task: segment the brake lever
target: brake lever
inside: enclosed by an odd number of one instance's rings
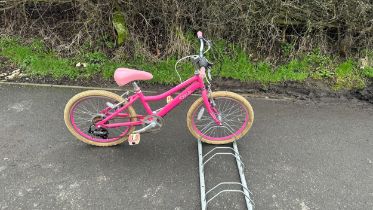
[[[211,68],[207,68],[207,75],[209,80],[211,81],[212,80],[211,73]]]
[[[204,38],[203,39],[207,44],[208,48],[206,51],[205,50],[203,54],[207,53],[211,48],[211,41]]]

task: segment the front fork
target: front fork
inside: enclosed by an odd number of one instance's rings
[[[222,125],[220,114],[216,108],[216,105],[214,100],[211,95],[212,92],[210,86],[208,86],[208,90],[204,89],[202,91],[202,97],[206,108],[208,112],[217,125]],[[210,93],[210,97],[209,95]]]

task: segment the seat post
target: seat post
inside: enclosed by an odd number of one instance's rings
[[[140,88],[135,81],[132,83],[132,84],[135,92],[139,92],[141,89]]]

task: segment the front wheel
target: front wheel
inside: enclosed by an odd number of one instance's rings
[[[242,96],[232,92],[220,91],[216,92],[213,92],[211,96],[215,103],[214,111],[223,125],[217,125],[208,112],[204,105],[202,97],[194,102],[188,112],[187,117],[187,125],[193,136],[208,144],[226,144],[239,139],[247,133],[251,127],[254,120],[254,112],[249,102]]]

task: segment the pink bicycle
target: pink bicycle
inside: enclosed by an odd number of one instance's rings
[[[177,64],[182,60],[187,58],[192,59],[196,67],[195,75],[171,89],[159,95],[151,96],[145,96],[135,81],[140,80],[150,80],[153,76],[148,72],[124,68],[117,68],[114,74],[114,78],[117,84],[121,86],[132,82],[134,89],[134,94],[130,96],[128,91],[120,96],[111,92],[100,90],[92,90],[81,92],[70,99],[66,105],[64,112],[64,119],[67,127],[72,134],[80,140],[86,143],[98,146],[110,146],[120,144],[129,138],[130,144],[135,144],[139,142],[140,134],[146,132],[157,131],[163,126],[164,122],[163,117],[193,93],[199,89],[201,97],[194,102],[187,113],[187,125],[192,135],[204,142],[211,144],[224,144],[232,142],[244,136],[249,130],[252,125],[254,118],[253,110],[249,102],[242,96],[232,92],[223,91],[211,92],[211,75],[210,73],[212,65],[203,55],[211,48],[211,42],[202,36],[202,32],[198,32],[197,35],[200,41],[200,48],[199,55],[186,56],[178,61],[175,66],[176,72],[181,80],[177,70]],[[150,107],[148,102],[161,100],[167,98],[167,104],[163,107],[154,111]],[[136,113],[132,105],[138,99],[141,103],[146,111],[146,115],[140,115]],[[176,93],[182,91],[172,100],[171,95]],[[208,49],[204,52],[204,43],[207,43]],[[137,130],[134,129],[139,126],[143,126]]]

